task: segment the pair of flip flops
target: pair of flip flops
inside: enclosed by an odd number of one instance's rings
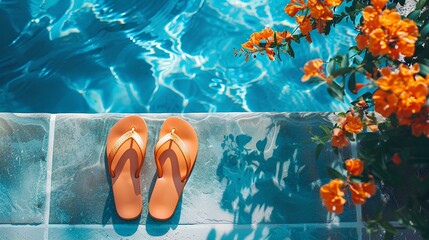
[[[154,150],[155,159],[157,170],[157,177],[149,202],[148,210],[150,215],[157,220],[168,220],[174,213],[184,188],[195,163],[198,149],[198,141],[196,132],[190,124],[184,120],[178,117],[170,117],[165,120],[160,131],[158,140]],[[144,162],[148,137],[148,131],[144,119],[138,116],[129,116],[118,121],[111,129],[107,139],[106,147],[108,166],[108,170],[111,177],[113,194],[117,213],[122,219],[131,220],[138,218],[142,211],[142,200],[140,172]]]

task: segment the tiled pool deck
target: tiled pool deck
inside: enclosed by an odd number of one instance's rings
[[[110,128],[126,114],[23,114],[0,113],[0,239],[146,239],[150,238],[169,239],[369,239],[362,222],[362,207],[346,203],[344,214],[337,216],[328,213],[322,205],[319,196],[319,187],[330,179],[325,168],[332,165],[338,157],[328,148],[321,152],[319,159],[315,159],[315,145],[307,140],[311,137],[308,128],[320,134],[319,124],[335,122],[336,115],[328,113],[226,113],[204,114],[141,114],[148,124],[149,136],[148,148],[141,176],[143,199],[143,211],[139,219],[129,222],[121,221],[115,212],[108,174],[106,170],[105,141]],[[158,222],[148,217],[147,204],[156,175],[156,169],[153,157],[153,148],[164,119],[171,115],[179,115],[193,125],[199,137],[199,152],[196,164],[174,216],[168,222]],[[356,149],[352,146],[343,152],[345,158],[350,156]]]

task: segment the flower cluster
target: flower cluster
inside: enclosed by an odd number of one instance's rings
[[[351,134],[355,134],[360,133],[363,129],[363,124],[360,117],[352,110],[347,113],[345,117],[338,117],[337,122],[333,130],[332,138],[331,140],[332,146],[337,148],[340,149],[348,145],[347,133]]]
[[[338,178],[332,180],[327,184],[323,185],[320,189],[320,196],[324,205],[325,205],[328,211],[340,214],[343,212],[343,207],[346,202],[344,196],[348,186],[351,192],[352,200],[353,204],[361,204],[365,203],[367,199],[374,195],[376,191],[376,188],[374,180],[372,176],[369,176],[370,180],[369,182],[354,181],[352,177],[358,177],[363,173],[364,167],[363,162],[359,159],[349,159],[345,161],[345,167],[347,170],[348,175],[345,181]]]
[[[247,50],[245,53],[246,56],[245,61],[248,61],[249,55],[260,52],[258,53],[266,52],[266,53],[270,60],[274,60],[276,55],[275,49],[282,47],[286,43],[290,43],[291,40],[293,40],[293,36],[287,31],[281,32],[276,32],[269,27],[267,27],[260,32],[256,32],[251,34],[250,38],[246,43],[242,44],[243,49],[242,47],[241,51],[244,52],[243,48]]]
[[[323,60],[319,59],[315,59],[307,62],[303,67],[304,75],[301,80],[302,80],[302,82],[308,81],[311,78],[317,77],[325,81],[330,84],[331,82],[332,84],[332,78],[327,78],[324,72],[323,64],[324,64]]]
[[[334,15],[331,8],[339,6],[342,2],[342,0],[327,0],[323,1],[319,0],[308,0],[306,4],[303,0],[291,0],[291,2],[285,7],[285,11],[289,16],[294,17],[302,34],[305,35],[308,42],[312,42],[310,35],[310,31],[317,27],[319,33],[325,33],[325,30],[327,22],[333,20]],[[296,16],[298,12],[302,12],[304,14]]]
[[[360,33],[356,38],[358,48],[362,50],[368,48],[373,56],[388,55],[391,59],[396,60],[400,58],[401,54],[404,56],[409,57],[413,56],[415,49],[415,43],[419,34],[417,26],[414,21],[408,19],[402,20],[400,14],[394,10],[384,9],[385,5],[388,0],[371,0],[372,6],[367,6],[363,11],[363,22],[360,28]]]
[[[421,70],[418,64],[409,67],[404,64],[400,64],[399,70],[393,71],[388,67],[382,68],[380,72],[381,77],[376,80],[378,87],[373,96],[373,100],[375,104],[375,110],[383,116],[388,118],[394,114],[398,120],[400,125],[411,125],[413,135],[419,136],[423,133],[429,138],[429,107],[426,105],[429,92],[429,74],[425,78],[416,74]]]

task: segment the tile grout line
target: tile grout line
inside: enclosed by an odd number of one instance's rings
[[[362,235],[362,231],[364,227],[363,225],[362,218],[362,205],[356,204],[355,203],[356,209],[356,218],[357,226],[356,228],[357,232],[358,240],[362,240],[363,236]],[[352,154],[352,158],[358,158],[358,146],[356,141],[351,142],[351,144],[350,145]],[[356,139],[356,136],[353,137]]]
[[[51,190],[52,166],[53,158],[54,142],[55,128],[56,116],[57,115],[53,114],[50,117],[50,121],[48,142],[47,163],[47,172],[46,187],[45,191],[46,195],[45,199],[44,226],[44,240],[48,240],[49,238],[49,222],[50,210]]]
[[[362,220],[362,206],[357,204],[356,205],[356,213],[357,223],[358,225],[357,230],[358,240],[362,240],[363,239],[362,232],[364,228],[364,226]]]
[[[362,215],[362,209],[361,205],[355,204],[356,214],[356,220],[357,226],[356,228],[358,240],[362,240],[363,239],[362,232],[363,228]],[[354,141],[350,142],[351,157],[354,158],[358,158],[358,149],[357,142],[355,141]],[[354,134],[354,138],[356,139],[356,134]]]

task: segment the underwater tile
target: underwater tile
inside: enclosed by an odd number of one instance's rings
[[[29,226],[18,226],[14,225],[16,226],[5,227],[7,226],[1,226],[0,229],[0,235],[2,240],[8,240],[27,239],[43,239],[44,237],[44,232],[45,232],[44,228]]]
[[[46,162],[48,145],[49,129],[49,115],[45,114],[14,114],[2,113],[0,116],[0,151],[2,154],[0,160],[0,223],[17,224],[39,224],[43,222],[45,208],[46,182]]]
[[[328,181],[326,166],[340,167],[332,165],[338,157],[327,147],[316,161],[314,153],[315,145],[307,142],[310,137],[308,126],[315,128],[313,132],[321,132],[317,125],[330,122],[333,115],[325,114],[220,113],[214,114],[142,114],[148,126],[149,138],[146,157],[142,172],[143,211],[140,218],[130,223],[169,225],[209,223],[230,223],[245,224],[258,223],[271,224],[340,221],[356,221],[355,207],[351,204],[346,205],[344,214],[335,217],[328,213],[321,203],[319,196],[319,188],[321,184]],[[126,115],[101,115],[58,115],[56,125],[53,164],[50,223],[59,224],[122,224],[116,213],[110,188],[110,181],[105,165],[105,142],[108,132],[115,122]],[[148,216],[147,205],[156,177],[156,168],[153,155],[153,150],[161,126],[165,118],[172,115],[179,115],[193,125],[197,133],[199,141],[199,151],[196,163],[175,213],[171,219],[165,222],[158,222]],[[346,149],[343,153],[345,157],[350,154],[350,149]]]

